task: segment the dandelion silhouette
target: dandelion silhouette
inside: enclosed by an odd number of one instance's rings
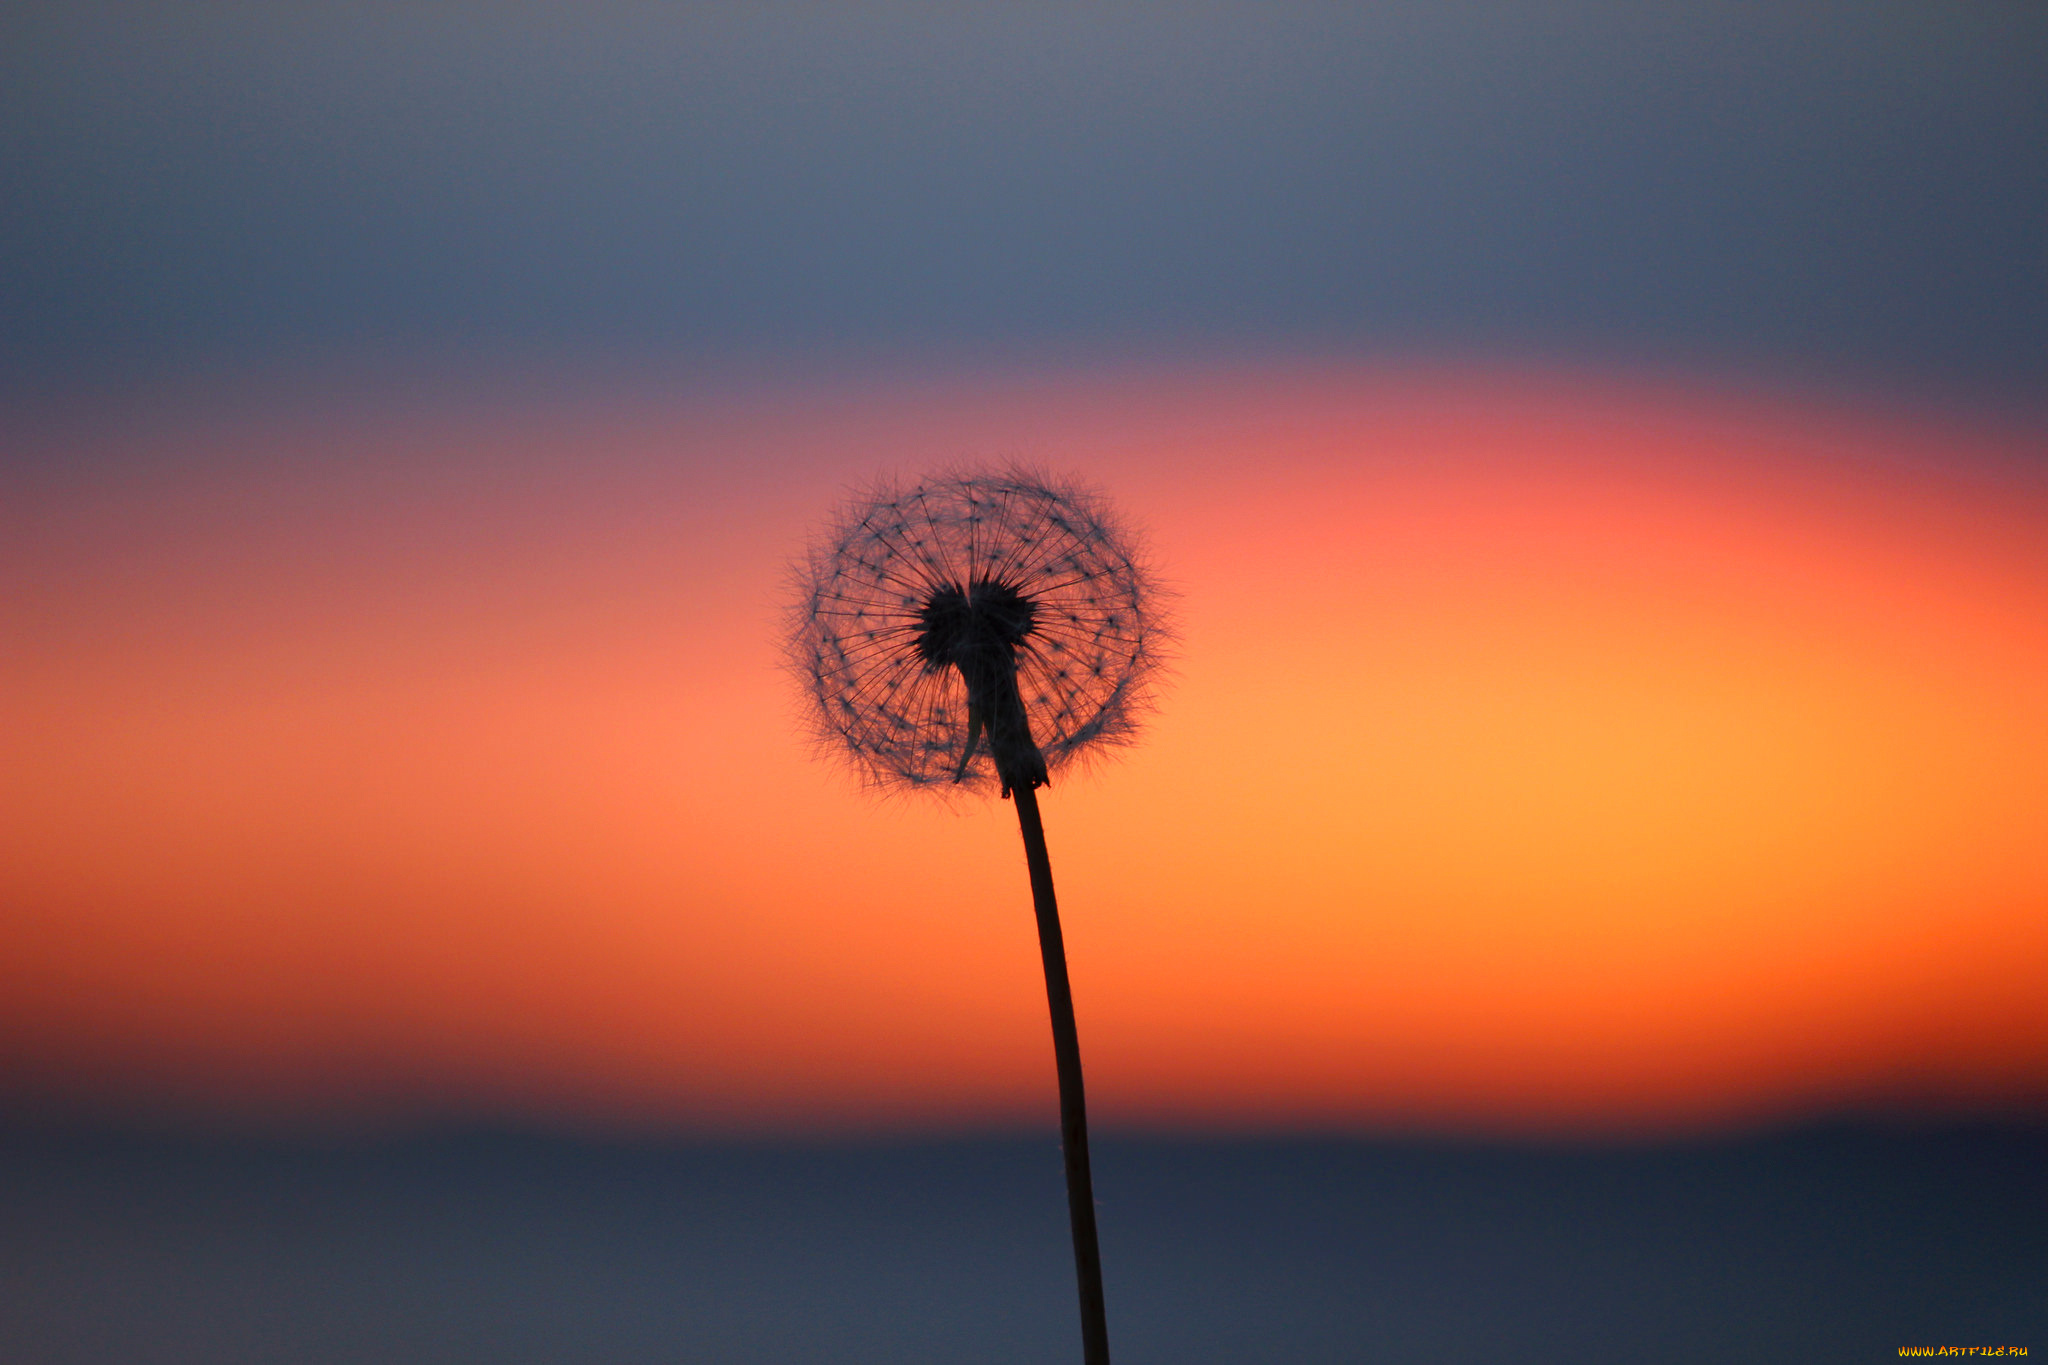
[[[809,694],[811,719],[824,746],[848,754],[867,782],[886,789],[995,790],[1016,804],[1034,900],[1054,1038],[1068,1196],[1077,1270],[1085,1365],[1108,1365],[1108,1344],[1087,1142],[1082,1069],[1058,913],[1036,790],[1078,757],[1131,740],[1158,662],[1158,596],[1102,502],[1080,489],[1015,469],[934,477],[910,488],[881,484],[848,506],[816,544],[800,573],[801,591],[790,636],[791,659]]]

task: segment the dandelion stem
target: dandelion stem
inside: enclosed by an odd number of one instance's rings
[[[1082,1064],[1058,911],[1042,822],[1033,782],[1020,780],[1011,786],[1024,844],[1038,926],[1056,1058],[1061,1114],[1061,1136],[1078,1284],[1085,1365],[1108,1365],[1109,1355],[1104,1298],[1088,1146]]]

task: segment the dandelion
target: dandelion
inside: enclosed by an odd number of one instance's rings
[[[1086,1365],[1108,1365],[1108,1348],[1087,1141],[1082,1069],[1057,907],[1036,790],[1077,759],[1129,740],[1149,698],[1162,633],[1156,591],[1102,502],[1079,489],[1015,469],[934,477],[911,487],[881,484],[847,506],[803,564],[789,642],[792,665],[807,689],[812,723],[823,746],[846,754],[867,782],[879,788],[995,791],[1014,802],[1022,832],[1046,979],[1060,1092],[1062,1134]]]

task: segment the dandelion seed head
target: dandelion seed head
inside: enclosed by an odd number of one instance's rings
[[[798,567],[787,641],[789,664],[803,687],[811,725],[822,746],[849,757],[868,785],[890,789],[953,787],[979,791],[1008,786],[1003,773],[1032,785],[1093,752],[1130,742],[1150,701],[1166,633],[1157,588],[1101,499],[1083,489],[1019,468],[939,474],[909,486],[879,483],[843,506]],[[1004,727],[1001,696],[1022,713],[1028,736]]]

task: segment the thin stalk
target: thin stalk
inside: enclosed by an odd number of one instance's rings
[[[1082,1065],[1058,911],[1042,822],[1033,783],[1019,780],[1011,789],[1019,820],[1034,899],[1052,1027],[1060,1097],[1062,1146],[1078,1283],[1085,1365],[1109,1365],[1109,1349],[1087,1134]]]

